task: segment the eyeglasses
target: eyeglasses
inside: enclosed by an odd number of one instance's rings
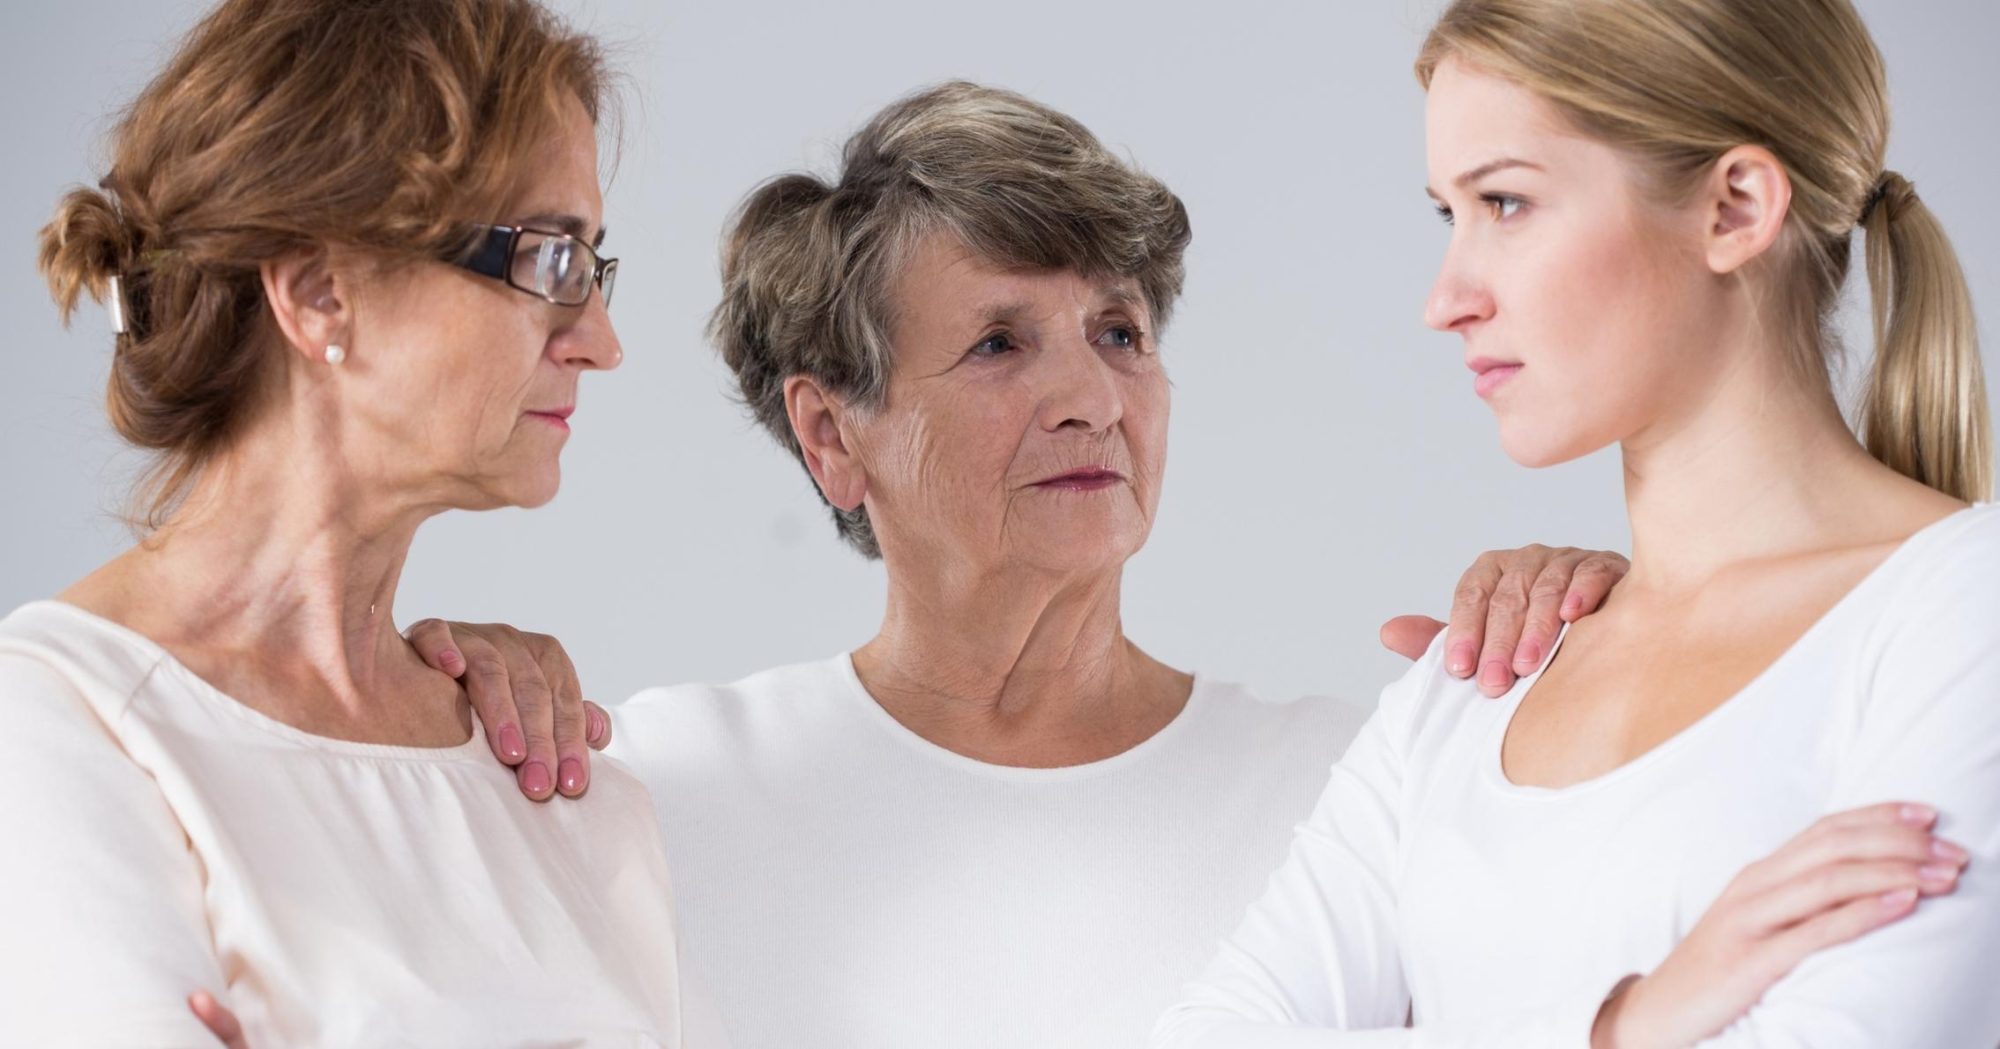
[[[505,281],[509,286],[558,305],[577,306],[586,303],[593,285],[600,287],[606,308],[611,302],[618,260],[601,258],[591,246],[569,234],[528,228],[482,224],[473,226],[474,236],[468,253],[453,261],[469,271]]]

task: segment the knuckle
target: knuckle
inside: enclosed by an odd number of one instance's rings
[[[468,673],[476,680],[491,682],[505,682],[509,676],[506,663],[497,653],[487,647],[473,652],[461,652],[466,660]]]
[[[1497,589],[1491,597],[1490,606],[1494,611],[1504,613],[1519,613],[1525,611],[1529,604],[1529,593],[1527,587],[1517,586],[1508,586]]]
[[[1546,573],[1536,581],[1530,592],[1530,599],[1538,603],[1545,603],[1559,601],[1566,595],[1569,589],[1569,579],[1558,577],[1552,577]]]
[[[1490,591],[1489,586],[1479,579],[1467,578],[1460,582],[1454,593],[1454,603],[1460,607],[1477,607],[1486,604]]]

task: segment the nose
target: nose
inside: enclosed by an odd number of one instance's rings
[[[1115,370],[1081,332],[1043,354],[1044,368],[1038,369],[1038,381],[1046,383],[1041,400],[1040,423],[1051,433],[1066,428],[1095,433],[1109,429],[1123,417],[1123,396]]]
[[[549,354],[556,363],[588,370],[610,370],[620,366],[623,358],[622,345],[613,327],[602,295],[593,293],[577,311],[576,317],[569,325],[557,329],[550,339]]]
[[[1425,304],[1425,324],[1440,332],[1462,332],[1466,327],[1490,319],[1493,314],[1493,297],[1485,282],[1478,277],[1462,249],[1456,243],[1447,254]]]

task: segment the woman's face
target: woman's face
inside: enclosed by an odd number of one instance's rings
[[[560,306],[450,264],[428,262],[374,272],[356,284],[348,360],[335,371],[346,386],[342,454],[349,466],[441,505],[470,508],[543,505],[559,486],[559,454],[568,437],[582,371],[616,367],[623,355],[599,290],[580,306]],[[500,223],[568,233],[594,243],[603,233],[594,128],[580,104],[573,104],[561,132],[532,156],[520,188]]]
[[[1551,105],[1522,87],[1449,58],[1435,72],[1427,102],[1429,192],[1453,226],[1449,248],[1425,310],[1430,327],[1461,335],[1476,391],[1496,412],[1504,450],[1522,465],[1549,466],[1665,426],[1698,403],[1725,366],[1722,362],[1723,283],[1707,267],[1700,245],[1704,213],[1698,205],[1676,210],[1650,202],[1625,156],[1569,128]]]
[[[887,560],[925,559],[947,570],[980,573],[1023,567],[1063,574],[1114,569],[1144,545],[1156,510],[1165,455],[1170,393],[1146,305],[1133,281],[1090,279],[1072,272],[1008,270],[986,262],[951,237],[935,236],[920,244],[895,285],[894,365],[885,404],[854,423],[855,448],[867,477],[866,506]]]

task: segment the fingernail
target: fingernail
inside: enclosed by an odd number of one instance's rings
[[[546,765],[538,760],[524,766],[521,775],[521,784],[526,791],[533,795],[542,795],[548,793],[551,789],[550,775]]]
[[[1474,657],[1474,646],[1469,642],[1462,642],[1453,646],[1449,655],[1448,670],[1452,675],[1461,677],[1468,676],[1473,669]]]
[[[1486,664],[1481,676],[1481,685],[1486,688],[1504,690],[1510,687],[1512,676],[1505,664],[1498,660],[1492,660]]]
[[[1567,615],[1573,615],[1581,610],[1582,600],[1581,595],[1572,593],[1566,597],[1563,606],[1563,612]]]
[[[441,654],[441,662],[448,673],[456,674],[463,670],[464,662],[460,653],[455,650],[448,650]]]
[[[1539,666],[1542,656],[1541,646],[1536,641],[1524,641],[1518,648],[1514,658],[1515,666],[1531,670]]]
[[[1966,850],[1952,842],[1942,839],[1933,839],[1931,849],[1932,856],[1953,864],[1962,866],[1969,862],[1970,856]]]
[[[1959,868],[1953,864],[1928,864],[1919,868],[1918,873],[1920,881],[1933,884],[1948,884],[1956,879],[1959,873]]]
[[[1936,820],[1938,814],[1936,810],[1930,806],[1919,804],[1904,804],[1899,811],[1900,819],[1907,824],[1917,826],[1927,826]]]
[[[1897,912],[1909,908],[1917,899],[1918,891],[1914,889],[1901,889],[1884,894],[1879,898],[1884,910],[1890,912]]]
[[[586,710],[587,722],[587,742],[596,743],[602,740],[606,731],[605,716],[593,707]]]
[[[559,765],[559,780],[562,790],[567,793],[574,793],[581,789],[583,780],[583,769],[581,763],[575,759],[564,759]]]
[[[499,740],[503,758],[508,761],[519,761],[525,757],[525,743],[520,730],[511,723],[500,728]]]

